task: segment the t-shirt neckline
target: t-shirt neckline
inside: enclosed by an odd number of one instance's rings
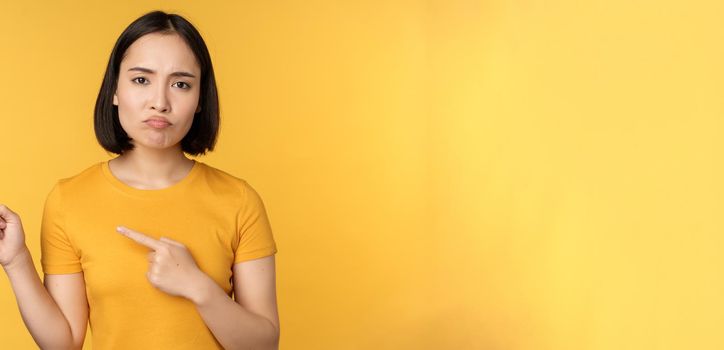
[[[114,187],[123,192],[137,197],[150,198],[154,198],[160,196],[164,196],[182,191],[187,188],[189,183],[193,181],[201,171],[202,163],[193,159],[194,163],[189,173],[185,177],[173,184],[167,187],[159,189],[141,189],[133,187],[119,180],[111,171],[109,165],[109,160],[100,162],[100,165],[102,172],[107,181]]]

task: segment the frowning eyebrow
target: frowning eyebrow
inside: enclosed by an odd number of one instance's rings
[[[170,76],[181,76],[193,78],[197,78],[194,74],[184,71],[178,71],[170,74]],[[152,70],[147,68],[141,67],[133,67],[128,70],[129,71],[137,71],[146,73],[151,74],[155,74],[155,71]]]

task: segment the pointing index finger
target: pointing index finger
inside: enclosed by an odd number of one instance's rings
[[[159,241],[139,232],[132,230],[122,226],[118,226],[117,229],[118,232],[135,241],[140,244],[145,246],[155,251],[162,245]]]

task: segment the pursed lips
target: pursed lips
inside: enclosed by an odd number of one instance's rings
[[[164,128],[169,126],[172,124],[166,118],[158,116],[154,116],[144,121],[146,124],[154,128]]]

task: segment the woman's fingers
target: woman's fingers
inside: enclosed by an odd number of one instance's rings
[[[18,223],[19,219],[16,213],[3,204],[0,204],[0,220],[1,218],[4,223]]]
[[[12,263],[15,259],[23,250],[25,242],[24,234],[19,216],[5,205],[0,204],[0,264],[3,266],[7,266]]]
[[[159,249],[164,245],[161,243],[159,241],[139,232],[130,229],[123,226],[118,226],[116,230],[127,237],[130,238],[138,243],[143,245],[155,251]]]

